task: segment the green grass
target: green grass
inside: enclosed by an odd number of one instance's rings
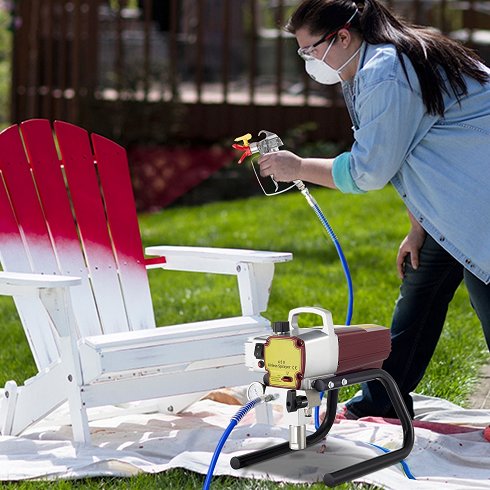
[[[322,230],[318,220],[299,193],[293,192],[274,198],[257,198],[185,208],[171,208],[160,213],[140,216],[144,246],[164,244],[248,248],[294,252],[294,261],[277,265],[267,317],[272,320],[285,320],[291,308],[307,305],[324,307],[332,311],[335,323],[344,323],[347,298],[346,286],[341,266],[333,246]],[[389,186],[381,191],[361,196],[347,196],[326,189],[312,188],[313,193],[338,236],[351,269],[356,296],[353,323],[373,323],[389,325],[399,286],[395,265],[396,251],[408,228],[408,221],[403,205]],[[480,326],[470,306],[465,288],[460,288],[451,304],[442,338],[427,372],[418,389],[420,393],[444,398],[464,406],[473,389],[478,370],[488,357]],[[235,279],[230,277],[152,270],[150,276],[157,322],[162,325],[234,315],[240,313]],[[108,478],[92,479],[75,482],[6,484],[5,488],[26,489],[50,488],[63,489],[88,488],[103,489],[201,488],[203,476],[182,470],[175,470],[159,475],[143,475],[129,479]],[[3,323],[0,336],[0,386],[10,378],[20,382],[36,373],[34,365],[11,299],[1,298],[0,313]],[[213,479],[213,488],[259,489],[306,488],[299,485],[282,485],[221,477]],[[343,399],[352,395],[356,387],[340,391]],[[350,484],[338,488],[362,488]],[[307,488],[319,489],[324,485],[313,485]]]
[[[186,470],[174,469],[167,472],[154,475],[143,474],[130,478],[96,478],[73,481],[41,482],[37,481],[5,484],[1,488],[16,490],[49,490],[53,489],[60,490],[121,490],[193,490],[202,488],[204,477],[200,475]],[[284,483],[279,484],[271,482],[246,479],[239,479],[231,477],[214,477],[211,486],[213,490],[223,489],[244,490],[307,490],[326,490],[325,484],[312,484],[296,485]],[[376,490],[380,487],[362,484],[343,484],[335,487],[336,490]]]

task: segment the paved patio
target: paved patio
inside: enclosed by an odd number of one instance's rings
[[[490,363],[483,367],[480,373],[480,381],[478,387],[476,391],[470,400],[471,408],[480,409],[490,409]]]

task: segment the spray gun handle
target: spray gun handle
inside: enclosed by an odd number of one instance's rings
[[[256,143],[258,150],[261,155],[271,152],[277,152],[282,145],[283,147],[283,143],[279,136],[276,134],[266,130],[262,130],[259,132],[259,136],[263,134],[266,136],[263,139]],[[274,184],[275,188],[275,192],[277,192],[279,185],[272,174],[270,177]]]

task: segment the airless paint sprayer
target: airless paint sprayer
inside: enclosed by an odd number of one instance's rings
[[[231,467],[238,469],[308,447],[322,441],[330,430],[335,420],[339,388],[377,379],[387,391],[403,430],[403,443],[399,449],[392,451],[383,450],[383,454],[324,475],[323,482],[330,487],[357,478],[402,461],[406,475],[413,478],[403,460],[411,451],[414,441],[414,433],[411,419],[395,381],[380,367],[391,351],[390,329],[374,325],[360,325],[350,326],[353,308],[353,289],[348,265],[337,238],[316,201],[301,180],[295,180],[291,186],[280,192],[272,175],[275,193],[267,194],[261,183],[262,189],[266,195],[275,195],[297,187],[310,205],[335,245],[348,283],[349,297],[345,326],[334,326],[331,313],[323,308],[305,307],[295,308],[289,312],[288,321],[272,322],[272,335],[250,338],[245,345],[245,363],[249,369],[262,375],[261,381],[254,382],[248,389],[249,402],[235,415],[216,448],[203,489],[209,488],[210,481],[219,453],[232,429],[250,409],[258,404],[279,399],[285,406],[286,419],[289,425],[289,441],[231,459]],[[265,134],[264,138],[256,142],[248,143],[252,136],[248,134],[235,139],[234,148],[243,152],[239,164],[248,156],[278,151],[284,142],[275,134],[264,130],[258,134]],[[299,317],[303,314],[317,314],[322,320],[320,327],[299,328]],[[327,392],[326,415],[320,424],[319,409],[324,391]],[[316,430],[307,436],[306,426],[313,422]],[[315,421],[311,415],[313,408],[315,412]],[[254,171],[260,184],[257,172],[252,165]]]

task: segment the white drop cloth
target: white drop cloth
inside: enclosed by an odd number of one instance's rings
[[[19,437],[0,437],[0,480],[17,480],[39,478],[70,478],[107,475],[127,476],[143,472],[154,473],[177,467],[205,473],[216,445],[229,421],[239,407],[202,399],[180,415],[174,416],[157,413],[145,414],[131,414],[119,408],[105,407],[97,411],[98,420],[91,422],[93,447],[82,447],[71,442],[71,429],[68,425],[67,406],[62,407]],[[335,423],[326,441],[304,451],[297,452],[235,472],[229,465],[230,457],[282,442],[288,438],[288,429],[282,426],[254,425],[255,416],[251,411],[232,432],[219,459],[215,474],[227,474],[235,476],[293,482],[313,482],[322,480],[323,474],[381,454],[380,450],[370,446],[369,442],[391,449],[399,448],[401,441],[401,427],[384,423],[345,420]],[[408,479],[399,464],[366,476],[359,480],[388,489],[432,489],[441,487],[452,490],[490,489],[490,443],[484,439],[482,430],[450,435],[437,433],[425,428],[415,428],[416,442],[412,452],[406,461],[417,481]],[[444,400],[415,395],[416,419],[427,422],[448,423],[482,428],[490,423],[490,411],[463,409]],[[275,407],[276,415],[280,419],[280,407]]]

